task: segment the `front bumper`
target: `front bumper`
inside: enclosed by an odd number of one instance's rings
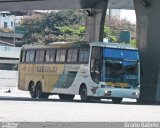
[[[140,93],[139,89],[132,89],[118,88],[101,88],[97,89],[96,95],[99,97],[104,97],[108,98],[115,97],[127,98],[138,99],[140,94]]]

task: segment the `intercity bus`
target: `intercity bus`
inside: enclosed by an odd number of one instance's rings
[[[112,99],[112,103],[121,103],[123,98],[127,98],[138,99],[140,93],[139,89],[140,85],[140,70],[139,57],[138,50],[122,44],[114,43],[93,42],[89,43],[85,42],[75,42],[73,43],[61,42],[51,44],[42,46],[26,45],[22,47],[21,51],[19,67],[19,76],[18,87],[20,90],[29,91],[32,98],[47,98],[53,94],[57,94],[61,100],[73,100],[75,95],[80,95],[81,101],[90,101],[94,99],[104,99],[102,98]]]

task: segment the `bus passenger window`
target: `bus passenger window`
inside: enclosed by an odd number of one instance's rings
[[[50,49],[46,51],[46,55],[45,60],[47,62],[54,62],[55,60],[55,54],[56,50],[54,49]]]
[[[101,72],[101,65],[102,67],[101,60],[101,48],[99,47],[93,47],[92,50],[91,66],[91,76],[94,82],[95,81],[97,84],[100,80]]]
[[[79,61],[82,62],[88,62],[89,58],[89,49],[80,49],[79,57]]]
[[[72,61],[76,62],[77,60],[78,53],[78,49],[74,49],[73,52],[72,57]]]
[[[21,58],[21,62],[25,62],[26,55],[26,51],[22,51]]]
[[[77,61],[78,49],[70,49],[69,51],[68,49],[67,62],[76,62]]]
[[[26,61],[27,62],[34,62],[35,51],[33,50],[29,50],[28,52],[27,50]]]
[[[35,62],[44,62],[44,54],[45,54],[44,50],[37,50],[36,53]]]
[[[57,50],[56,62],[65,62],[65,57],[66,59],[65,55],[66,57],[66,50],[64,49],[61,49]]]

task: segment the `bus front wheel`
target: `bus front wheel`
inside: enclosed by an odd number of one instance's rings
[[[112,98],[112,102],[115,104],[120,104],[121,103],[123,98]]]
[[[86,87],[82,87],[80,90],[80,95],[81,101],[86,102],[92,100],[90,99],[92,98],[88,97],[87,92],[87,88]]]
[[[59,98],[62,100],[69,100],[70,101],[74,99],[75,95],[71,95],[63,94],[59,94]]]

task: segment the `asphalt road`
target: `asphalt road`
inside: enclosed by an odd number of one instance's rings
[[[160,122],[160,106],[158,105],[138,105],[135,100],[125,99],[123,100],[122,104],[114,104],[109,100],[104,100],[100,102],[88,103],[84,103],[80,101],[79,96],[76,96],[74,101],[70,102],[66,102],[59,100],[58,96],[50,96],[48,100],[45,100],[31,99],[29,93],[27,92],[20,91],[16,89],[11,89],[11,93],[5,93],[6,89],[1,89],[0,92],[0,122],[138,122],[136,121],[145,122]]]

